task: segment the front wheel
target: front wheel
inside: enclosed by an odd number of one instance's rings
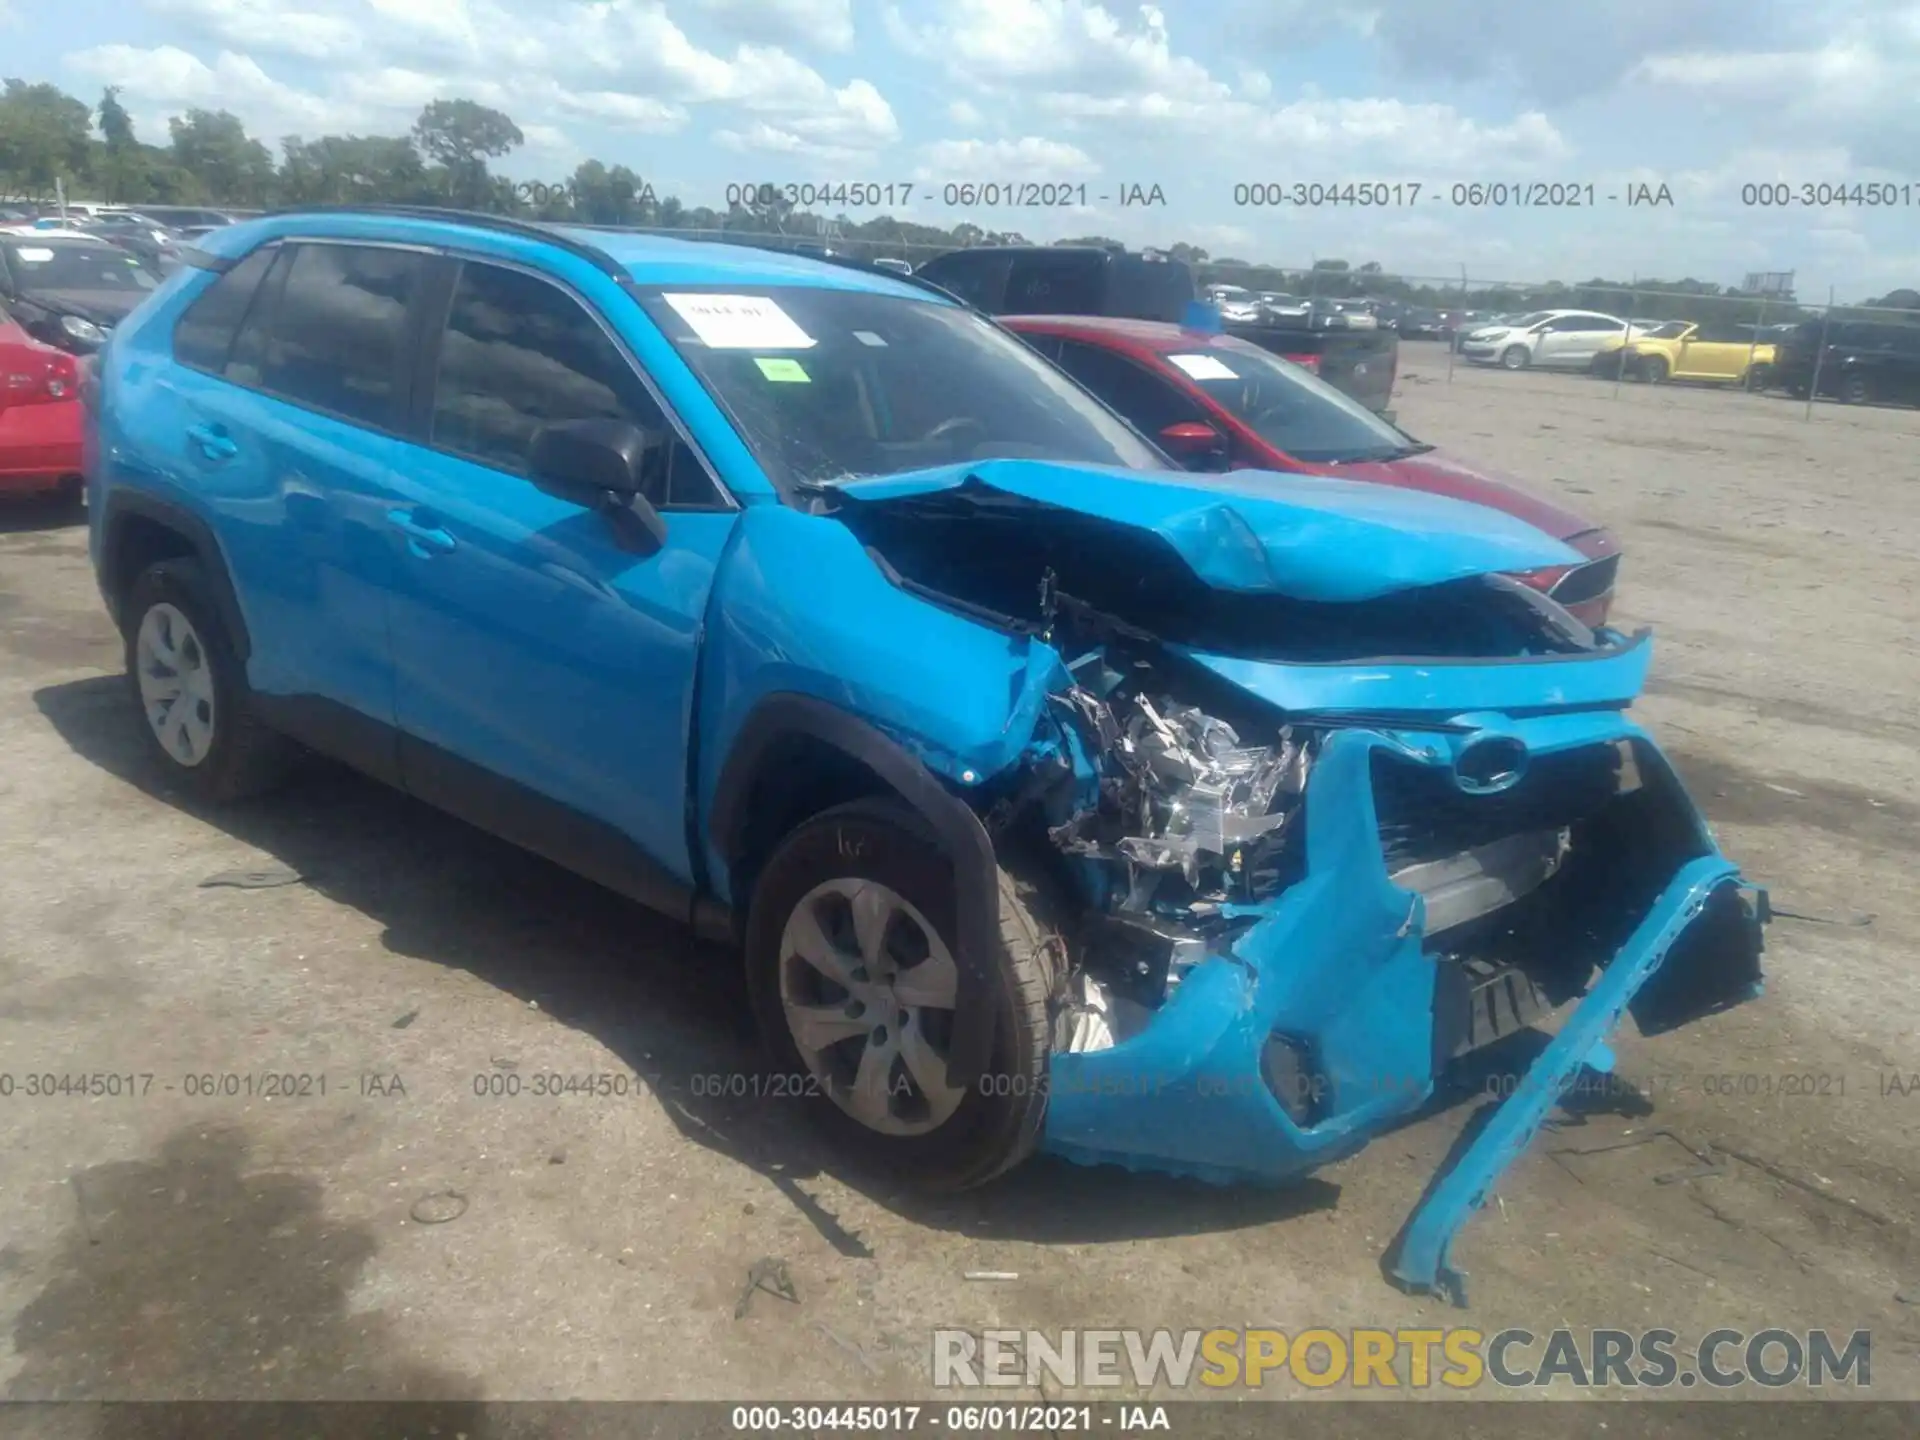
[[[1531,358],[1526,348],[1520,345],[1512,345],[1501,353],[1500,362],[1502,367],[1511,370],[1521,370],[1528,366]]]
[[[1871,398],[1871,389],[1866,376],[1857,373],[1844,376],[1837,388],[1838,397],[1845,403],[1859,405],[1868,403]]]
[[[755,1017],[774,1060],[812,1100],[816,1117],[840,1147],[924,1189],[957,1190],[985,1183],[1021,1162],[1037,1144],[1045,1114],[1056,945],[1037,924],[1004,871],[999,886],[999,942],[990,958],[993,1041],[987,1072],[965,1089],[948,1084],[945,1069],[960,1000],[953,863],[909,808],[892,800],[863,800],[835,808],[802,825],[775,850],[754,890],[746,934],[747,982]]]
[[[1640,377],[1653,384],[1664,383],[1669,377],[1669,364],[1663,357],[1655,355],[1644,357],[1638,366]]]

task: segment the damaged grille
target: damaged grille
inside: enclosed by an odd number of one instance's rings
[[[1496,794],[1463,794],[1446,768],[1418,764],[1387,752],[1375,751],[1372,764],[1372,784],[1383,857],[1390,874],[1415,864],[1449,859],[1521,835],[1560,831],[1599,809],[1621,789],[1625,757],[1619,746],[1591,746],[1533,757],[1523,777],[1509,789]]]

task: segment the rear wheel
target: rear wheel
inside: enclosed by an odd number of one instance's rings
[[[863,800],[828,811],[797,829],[774,853],[755,888],[747,930],[748,986],[757,1022],[777,1064],[813,1099],[815,1115],[832,1139],[849,1153],[927,1189],[955,1190],[985,1183],[1020,1162],[1037,1144],[1044,1116],[1049,1053],[1049,1005],[1058,951],[1002,872],[999,891],[999,943],[991,958],[994,1041],[986,1074],[964,1089],[947,1084],[946,1063],[960,1000],[953,863],[912,811],[897,801]]]
[[[1768,389],[1772,383],[1772,373],[1770,365],[1760,363],[1752,366],[1743,378],[1744,387],[1754,393],[1759,393]]]
[[[1500,358],[1501,367],[1511,370],[1519,370],[1528,367],[1531,358],[1526,348],[1520,345],[1512,345],[1502,352]]]
[[[133,583],[124,609],[126,669],[150,751],[174,779],[203,799],[222,803],[266,790],[282,777],[293,747],[254,717],[243,667],[211,601],[202,566],[195,560],[177,559],[153,565]]]
[[[1669,365],[1664,357],[1656,355],[1643,357],[1636,368],[1638,376],[1650,383],[1664,383],[1669,377]]]
[[[1868,404],[1872,397],[1871,388],[1866,376],[1854,372],[1843,377],[1836,388],[1838,396],[1845,404]]]

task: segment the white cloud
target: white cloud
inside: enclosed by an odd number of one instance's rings
[[[730,32],[740,36],[803,49],[847,50],[853,45],[854,32],[851,0],[699,0],[700,7]]]
[[[458,94],[504,110],[525,128],[582,119],[637,133],[662,134],[683,130],[697,107],[719,112],[718,124],[736,137],[772,146],[775,131],[821,159],[868,155],[898,138],[899,122],[886,98],[864,77],[835,83],[769,39],[806,29],[819,44],[851,39],[848,0],[708,0],[695,12],[742,28],[757,17],[769,22],[727,53],[695,43],[660,0],[570,0],[556,6],[533,0],[159,0],[144,0],[153,15],[211,39],[219,57],[210,63],[189,47],[106,45],[66,57],[72,73],[121,85],[135,115],[150,124],[193,104],[230,109],[253,129],[271,135],[371,127],[402,129],[429,99]],[[676,12],[687,14],[690,0],[675,0]]]
[[[1699,47],[1650,55],[1636,65],[1630,78],[1642,94],[1676,99],[1709,112],[1733,116],[1748,133],[1792,143],[1823,142],[1846,147],[1855,165],[1907,172],[1920,137],[1920,110],[1913,98],[1920,89],[1920,5],[1844,0],[1825,11],[1832,28],[1799,48]]]
[[[964,99],[959,99],[950,103],[946,112],[948,120],[956,126],[968,128],[977,127],[985,123],[985,117],[979,108],[971,102]]]
[[[1543,104],[1559,104],[1608,89],[1645,57],[1679,48],[1782,34],[1793,27],[1793,16],[1824,7],[1828,0],[1805,0],[1797,6],[1756,5],[1743,0],[1607,0],[1603,3],[1552,4],[1537,0],[1240,0],[1222,19],[1229,40],[1281,57],[1346,32],[1370,39],[1399,73],[1408,78],[1460,82],[1491,80]]]
[[[250,51],[297,56],[309,60],[340,60],[360,52],[359,28],[344,14],[309,11],[268,0],[150,0],[149,9],[162,17],[179,19],[233,46]]]
[[[125,45],[103,45],[68,57],[69,68],[104,85],[121,87],[128,104],[149,120],[157,110],[163,117],[195,108],[226,109],[242,116],[253,132],[272,138],[287,134],[351,129],[366,116],[351,104],[344,105],[275,81],[250,57],[222,50],[211,66],[178,47],[164,46],[145,50]]]
[[[945,0],[939,21],[915,25],[894,5],[885,12],[888,32],[903,50],[946,65],[956,76],[985,86],[1032,81],[1102,93],[1150,87],[1215,87],[1203,64],[1173,54],[1164,13],[1154,5],[1139,5],[1136,19],[1124,20],[1102,5],[1084,0]]]
[[[951,181],[1064,180],[1089,178],[1102,172],[1094,158],[1074,145],[1029,135],[1015,140],[946,139],[921,147],[922,164],[915,174],[917,180],[936,182]]]

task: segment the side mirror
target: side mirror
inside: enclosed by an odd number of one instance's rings
[[[654,553],[664,544],[668,533],[655,504],[665,501],[665,483],[673,438],[668,432],[645,429],[621,419],[586,419],[545,424],[534,435],[529,454],[529,480],[544,493],[604,514],[614,526],[624,547],[639,553]]]
[[[1162,448],[1187,469],[1204,471],[1224,469],[1227,461],[1227,439],[1214,426],[1200,421],[1174,423],[1163,428],[1158,434]]]

